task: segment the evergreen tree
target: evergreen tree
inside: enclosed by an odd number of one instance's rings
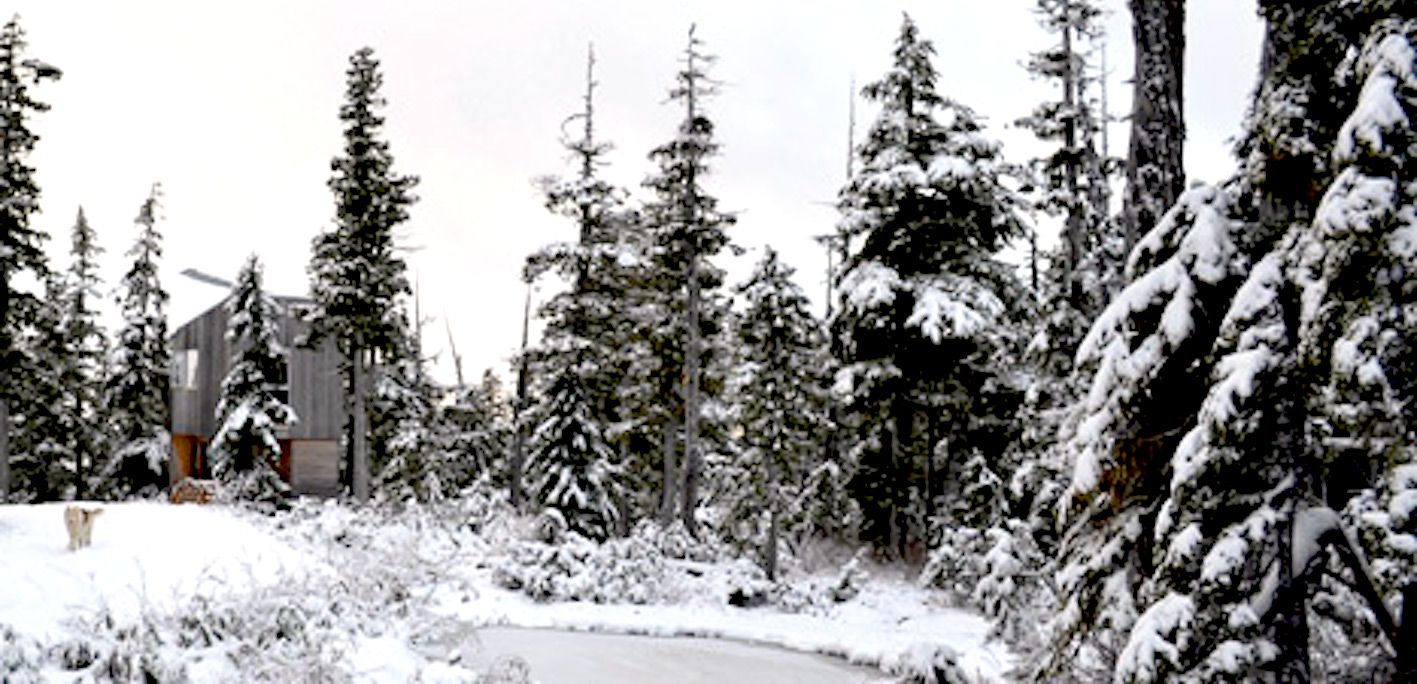
[[[63,317],[63,285],[56,273],[47,272],[44,281],[44,297],[30,300],[24,304],[26,324],[19,337],[18,371],[26,378],[16,395],[22,397],[13,416],[15,422],[11,444],[12,500],[24,502],[41,502],[61,499],[72,482],[70,463],[73,452],[66,428],[64,371],[69,362],[69,346],[64,334]]]
[[[97,244],[96,235],[80,207],[72,233],[71,262],[68,270],[62,299],[64,308],[63,331],[66,347],[62,384],[65,389],[62,401],[63,431],[68,443],[68,469],[75,489],[74,496],[79,499],[86,498],[95,456],[108,438],[104,429],[106,408],[101,402],[107,344],[106,335],[98,320],[99,313],[94,304],[100,298],[101,281],[98,275],[97,257],[104,251]]]
[[[455,475],[451,472],[450,449],[441,417],[436,409],[437,389],[425,369],[421,340],[421,324],[400,345],[400,352],[387,362],[387,371],[380,375],[370,402],[375,490],[384,497],[396,501],[438,501],[450,494]]]
[[[999,145],[985,138],[972,110],[937,93],[932,44],[920,38],[915,24],[906,16],[895,48],[893,66],[882,79],[865,87],[865,96],[881,104],[881,112],[858,151],[859,165],[841,194],[839,231],[849,254],[839,278],[842,304],[832,323],[844,364],[838,380],[848,388],[848,407],[857,471],[851,486],[864,514],[863,537],[883,547],[902,551],[911,540],[923,540],[925,521],[932,517],[938,479],[933,448],[945,434],[953,435],[952,451],[964,454],[975,448],[995,459],[1009,440],[1008,429],[993,417],[1011,414],[1018,395],[999,360],[1015,346],[1011,318],[1018,313],[1023,293],[1010,268],[993,258],[1006,241],[1023,233],[1016,196],[1004,183],[1008,170],[999,157]]]
[[[45,80],[55,80],[62,74],[58,69],[26,55],[28,44],[16,15],[0,29],[0,502],[7,501],[12,490],[10,466],[11,403],[23,399],[18,392],[24,385],[23,375],[12,377],[12,370],[20,367],[18,336],[29,312],[36,303],[34,293],[18,288],[17,282],[26,274],[34,274],[42,282],[48,268],[41,244],[44,235],[30,226],[31,215],[38,209],[40,189],[34,177],[34,169],[26,162],[40,138],[29,127],[32,114],[48,111],[48,105],[32,98],[30,88]]]
[[[160,187],[155,183],[135,220],[140,236],[126,254],[134,259],[132,265],[121,281],[120,305],[124,321],[110,360],[112,370],[107,387],[106,401],[117,444],[100,473],[101,486],[111,496],[119,498],[150,494],[166,486],[170,439],[167,428],[170,357],[165,310],[168,295],[159,282],[157,261],[162,255],[161,236],[157,229]]]
[[[1346,86],[1334,94],[1352,105],[1332,144],[1334,176],[1308,222],[1293,222],[1249,274],[1224,319],[1217,347],[1221,357],[1195,424],[1172,456],[1173,477],[1155,532],[1166,550],[1144,593],[1150,604],[1134,629],[1117,671],[1121,678],[1144,680],[1170,675],[1288,682],[1312,680],[1311,639],[1316,618],[1308,601],[1328,563],[1319,522],[1338,520],[1324,504],[1345,502],[1353,483],[1400,492],[1411,478],[1414,381],[1411,377],[1417,299],[1399,276],[1417,264],[1402,227],[1417,205],[1406,174],[1415,141],[1408,123],[1417,112],[1417,20],[1377,22],[1365,40],[1356,35],[1356,58],[1344,63],[1334,81]],[[1389,12],[1379,2],[1364,6],[1320,8],[1307,18],[1329,20],[1312,26],[1342,35],[1356,26],[1333,22],[1334,13],[1382,21]],[[1408,568],[1384,579],[1392,600],[1413,583],[1417,554],[1410,548],[1386,559],[1385,569]],[[1399,654],[1417,648],[1398,639],[1385,602],[1368,601],[1368,620]],[[1409,534],[1412,503],[1397,499],[1378,509],[1398,525],[1383,541]],[[1393,663],[1384,658],[1367,663],[1367,681],[1393,677]],[[1366,567],[1348,568],[1348,580],[1361,594],[1368,579]],[[1354,471],[1381,473],[1376,482],[1353,482]]]
[[[367,501],[370,491],[368,379],[378,355],[393,355],[407,327],[397,303],[398,296],[410,294],[405,262],[396,253],[393,229],[408,219],[408,208],[418,199],[412,193],[418,177],[395,174],[388,143],[380,138],[385,119],[377,113],[387,102],[379,93],[383,78],[372,49],[365,47],[352,54],[347,75],[346,101],[339,111],[344,127],[344,151],[331,162],[332,176],[328,184],[336,199],[335,228],[314,238],[309,269],[316,308],[306,345],[315,345],[332,336],[346,361],[346,395],[351,398],[351,488],[356,500]]]
[[[1154,681],[1310,681],[1313,649],[1380,636],[1400,654],[1411,653],[1333,511],[1355,486],[1400,492],[1410,455],[1393,448],[1412,420],[1398,411],[1410,367],[1409,299],[1390,276],[1412,260],[1394,221],[1412,201],[1401,180],[1410,144],[1413,25],[1381,20],[1412,11],[1380,1],[1354,3],[1264,4],[1267,31],[1260,83],[1241,147],[1241,173],[1224,187],[1191,189],[1138,244],[1127,265],[1135,280],[1095,323],[1078,356],[1093,370],[1091,390],[1070,430],[1068,448],[1077,465],[1064,502],[1069,521],[1059,582],[1065,604],[1053,624],[1049,658],[1038,677]],[[1398,664],[1365,648],[1332,650],[1319,659],[1366,680],[1387,677]],[[1367,519],[1383,528],[1388,520],[1406,521],[1401,503]],[[1359,496],[1350,509],[1378,506],[1376,494]],[[1379,582],[1392,597],[1404,585]]]
[[[510,410],[496,375],[489,370],[484,373],[481,384],[459,388],[452,403],[443,410],[443,420],[450,434],[449,447],[453,460],[450,486],[455,490],[460,490],[484,479],[498,486],[505,486],[507,453],[510,443],[511,421]]]
[[[652,150],[649,156],[659,167],[643,184],[654,194],[643,210],[652,239],[653,268],[649,284],[656,296],[652,304],[663,312],[658,322],[648,333],[657,365],[655,401],[662,407],[655,413],[664,432],[661,520],[667,523],[676,514],[692,535],[697,531],[696,513],[710,427],[704,423],[705,409],[721,384],[714,344],[727,331],[724,322],[730,310],[720,291],[724,273],[710,260],[731,245],[725,230],[735,219],[718,209],[718,200],[702,186],[710,171],[708,162],[718,151],[713,122],[706,114],[705,101],[717,92],[717,84],[706,72],[716,58],[703,52],[693,26],[669,98],[685,106],[675,139]],[[681,424],[683,445],[682,478],[675,449]]]
[[[1043,103],[1018,124],[1030,129],[1041,140],[1058,146],[1051,154],[1034,161],[1034,170],[1041,182],[1036,205],[1049,215],[1063,218],[1061,240],[1040,289],[1048,313],[1044,345],[1059,376],[1066,376],[1072,356],[1090,321],[1102,308],[1100,298],[1107,293],[1099,263],[1108,253],[1108,161],[1097,148],[1097,139],[1105,122],[1105,112],[1099,112],[1088,91],[1098,78],[1089,73],[1089,44],[1102,38],[1101,10],[1092,0],[1039,0],[1036,10],[1045,29],[1060,36],[1058,45],[1032,54],[1026,67],[1032,76],[1056,82],[1062,91],[1059,99]]]
[[[770,580],[777,579],[778,539],[785,531],[806,532],[812,522],[804,505],[806,477],[814,461],[819,458],[822,433],[826,426],[829,399],[821,373],[827,367],[824,330],[810,314],[807,295],[792,281],[793,269],[779,262],[777,253],[770,246],[746,283],[737,287],[746,307],[737,327],[743,357],[734,384],[742,442],[725,523],[731,529],[736,525],[748,529],[737,537],[760,548],[764,571]]]
[[[628,253],[619,236],[623,218],[619,190],[597,177],[609,145],[594,138],[594,54],[588,54],[587,83],[583,111],[569,119],[582,123],[581,138],[562,141],[578,164],[578,175],[571,179],[543,179],[547,209],[576,221],[579,233],[576,242],[552,244],[529,257],[526,276],[533,279],[552,270],[570,282],[570,288],[549,300],[540,312],[546,323],[542,344],[528,358],[543,389],[529,413],[535,426],[527,472],[542,505],[557,508],[573,528],[592,537],[603,537],[614,531],[612,524],[621,519],[619,468],[607,429],[616,406],[617,330],[620,319],[617,303],[624,291],[619,260]]]
[[[229,493],[239,499],[271,502],[281,500],[290,490],[278,473],[281,450],[277,435],[277,426],[294,424],[299,418],[286,401],[277,396],[275,382],[287,374],[288,352],[279,341],[279,307],[262,287],[262,266],[255,255],[251,255],[240,272],[226,305],[229,312],[227,338],[236,355],[222,383],[216,414],[218,428],[210,448],[211,468],[214,477],[226,483]]]

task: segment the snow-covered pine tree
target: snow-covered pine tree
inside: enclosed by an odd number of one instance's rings
[[[101,281],[98,274],[97,257],[104,251],[97,243],[96,235],[80,207],[71,235],[71,261],[67,271],[62,300],[64,308],[63,331],[67,349],[63,380],[65,391],[62,414],[65,434],[70,450],[70,468],[75,499],[85,499],[96,455],[103,449],[107,436],[105,430],[107,409],[101,401],[108,345],[106,335],[98,319],[99,313],[94,303],[101,298]]]
[[[62,73],[56,68],[26,55],[28,43],[16,15],[0,29],[0,142],[0,189],[0,283],[0,502],[7,501],[11,491],[10,458],[11,402],[17,400],[16,391],[24,384],[21,378],[12,377],[12,370],[19,367],[18,335],[25,322],[26,302],[34,304],[34,293],[18,288],[15,282],[28,273],[42,278],[48,269],[41,243],[44,235],[30,226],[31,215],[38,210],[40,189],[28,160],[40,137],[30,129],[31,116],[48,110],[48,105],[33,98],[29,89],[42,81],[58,79]]]
[[[364,47],[352,54],[347,75],[346,100],[338,113],[343,124],[344,150],[330,162],[333,174],[328,183],[336,202],[335,227],[313,239],[309,271],[315,308],[306,345],[317,345],[331,336],[346,359],[346,392],[351,404],[351,489],[357,501],[367,501],[370,491],[368,375],[375,370],[375,357],[394,353],[402,332],[408,328],[396,299],[410,293],[404,260],[396,253],[394,229],[408,219],[408,209],[417,199],[412,191],[419,178],[395,173],[389,144],[381,138],[384,119],[378,112],[387,102],[379,92],[384,80],[372,48]]]
[[[716,58],[705,53],[692,25],[670,98],[685,107],[675,138],[651,151],[649,156],[660,168],[643,183],[654,195],[642,210],[654,243],[651,282],[663,313],[649,334],[657,360],[658,391],[654,400],[662,407],[657,413],[664,431],[662,520],[667,523],[676,514],[688,530],[694,534],[706,445],[705,407],[723,382],[710,371],[716,368],[713,342],[727,333],[725,323],[730,311],[721,291],[723,271],[710,260],[731,245],[725,230],[735,222],[733,216],[718,209],[718,201],[702,185],[709,173],[708,160],[718,153],[713,121],[706,114],[705,101],[717,92],[717,83],[706,72]],[[682,423],[682,479],[674,451]]]
[[[1101,310],[1107,290],[1099,266],[1108,251],[1108,161],[1096,145],[1106,118],[1090,97],[1089,89],[1099,78],[1089,73],[1091,46],[1102,38],[1102,10],[1093,0],[1038,0],[1036,12],[1044,29],[1058,36],[1058,43],[1048,49],[1032,53],[1026,67],[1030,75],[1059,85],[1059,98],[1045,102],[1016,124],[1029,129],[1041,140],[1056,147],[1052,153],[1032,162],[1039,184],[1036,206],[1050,216],[1064,219],[1058,247],[1050,257],[1047,275],[1042,278],[1039,296],[1047,312],[1041,342],[1056,376],[1067,376],[1073,354],[1086,331],[1088,322]]]
[[[1130,253],[1140,237],[1158,223],[1165,212],[1179,197],[1185,187],[1182,149],[1185,138],[1184,97],[1185,0],[1128,0],[1133,22],[1134,88],[1128,156],[1125,165],[1127,181],[1123,200],[1124,250]]]
[[[1374,424],[1340,426],[1332,411],[1351,414],[1332,389],[1350,381],[1372,393],[1391,368],[1403,368],[1391,345],[1350,367],[1374,321],[1404,296],[1383,278],[1406,252],[1385,233],[1408,201],[1400,188],[1413,103],[1399,93],[1413,73],[1410,31],[1380,26],[1365,48],[1361,37],[1384,16],[1411,11],[1380,1],[1364,3],[1264,4],[1267,32],[1260,82],[1243,144],[1241,174],[1225,187],[1189,190],[1132,254],[1128,266],[1135,280],[1096,322],[1079,355],[1094,370],[1091,390],[1068,443],[1077,464],[1066,503],[1072,524],[1064,544],[1064,567],[1058,577],[1065,604],[1054,624],[1049,658],[1037,676],[1055,679],[1307,681],[1315,612],[1305,599],[1321,584],[1313,574],[1328,557],[1323,545],[1349,546],[1326,503],[1340,505],[1348,487],[1370,483],[1364,473],[1402,462],[1380,448]],[[1380,623],[1388,608],[1349,590],[1343,612]],[[1349,579],[1362,586],[1356,555],[1342,551]],[[1398,325],[1381,333],[1389,341],[1412,336]],[[1356,663],[1353,652],[1324,653],[1324,658]],[[1328,76],[1336,63],[1355,76]]]
[[[586,86],[582,111],[567,120],[581,123],[581,136],[561,141],[577,164],[577,176],[568,179],[548,178],[541,180],[548,210],[576,221],[577,241],[551,244],[528,257],[526,276],[532,280],[552,271],[569,282],[569,288],[548,300],[539,313],[545,321],[542,343],[528,355],[540,388],[528,414],[537,426],[532,435],[527,477],[540,505],[556,508],[574,529],[595,539],[614,533],[621,516],[621,468],[607,433],[617,403],[619,341],[625,288],[621,258],[634,258],[620,235],[623,225],[622,192],[598,176],[610,145],[595,138],[594,99],[594,51],[588,52]]]
[[[426,370],[421,341],[421,325],[417,325],[399,346],[399,352],[385,362],[385,371],[380,373],[370,402],[372,459],[375,491],[379,496],[392,501],[439,501],[452,493],[451,450],[441,416],[436,407],[439,390]]]
[[[41,502],[61,499],[72,481],[69,465],[72,449],[65,427],[64,399],[67,389],[63,382],[70,349],[64,334],[63,286],[58,274],[51,271],[44,274],[44,297],[29,300],[21,304],[26,323],[19,336],[17,370],[26,380],[12,391],[24,400],[16,402],[11,450],[12,500],[23,502]]]
[[[1342,85],[1331,94],[1350,111],[1331,145],[1334,175],[1308,221],[1294,220],[1309,212],[1292,212],[1283,237],[1256,265],[1226,314],[1218,347],[1222,355],[1196,423],[1173,455],[1171,486],[1155,531],[1166,551],[1144,594],[1150,604],[1133,630],[1117,672],[1120,681],[1153,681],[1160,677],[1296,682],[1327,674],[1312,667],[1337,658],[1344,678],[1405,681],[1415,672],[1395,673],[1395,662],[1370,651],[1360,661],[1349,648],[1314,659],[1311,650],[1315,623],[1332,616],[1315,614],[1307,599],[1316,591],[1359,619],[1345,618],[1350,643],[1381,638],[1401,656],[1417,647],[1398,639],[1388,606],[1400,604],[1404,587],[1417,596],[1417,547],[1410,546],[1414,501],[1399,494],[1412,488],[1414,410],[1413,349],[1417,336],[1417,295],[1403,276],[1417,265],[1410,219],[1417,210],[1417,197],[1408,174],[1416,141],[1410,123],[1417,110],[1417,16],[1376,1],[1308,9],[1301,25],[1323,37],[1303,36],[1301,47],[1321,51],[1336,42],[1353,46],[1332,82]],[[1340,505],[1362,486],[1400,495],[1369,508],[1359,520],[1385,531],[1364,536],[1389,576],[1377,578],[1389,596],[1355,600],[1368,578],[1368,567],[1348,565],[1345,580],[1358,590],[1331,592],[1320,586],[1329,561],[1321,534],[1336,526],[1339,518],[1326,505]]]
[[[780,262],[777,252],[769,246],[748,280],[736,288],[746,307],[737,324],[742,361],[731,384],[742,434],[736,467],[737,481],[730,484],[724,527],[744,529],[734,537],[759,549],[763,569],[770,581],[777,578],[779,536],[789,532],[800,537],[812,524],[805,499],[806,476],[821,454],[822,433],[827,423],[830,398],[822,373],[828,367],[826,341],[822,325],[810,314],[810,303],[801,288],[792,280],[793,269]]]
[[[993,257],[1006,241],[1023,233],[1016,194],[1004,183],[1009,171],[1000,158],[998,144],[984,137],[973,110],[939,95],[931,42],[921,39],[915,24],[906,16],[894,48],[894,64],[882,79],[865,87],[864,96],[881,104],[881,112],[857,152],[860,161],[841,194],[839,231],[848,254],[839,277],[841,305],[832,324],[844,365],[837,382],[847,394],[846,419],[854,442],[848,446],[857,466],[852,490],[864,513],[862,536],[882,547],[902,551],[911,540],[923,541],[939,477],[932,455],[935,442],[950,433],[955,454],[978,449],[995,458],[1009,441],[1008,431],[990,418],[1011,415],[1017,396],[1000,355],[1013,349],[1013,318],[1025,296],[1011,269]]]
[[[510,407],[502,393],[500,382],[492,370],[484,372],[481,384],[460,388],[449,406],[443,409],[443,424],[449,433],[448,446],[452,461],[450,465],[451,481],[447,483],[455,492],[484,479],[500,487],[506,484],[506,463],[511,435]]]
[[[100,480],[96,488],[115,498],[148,495],[167,486],[170,439],[167,429],[170,357],[165,309],[168,297],[158,278],[158,260],[162,255],[161,236],[157,228],[160,186],[154,184],[135,221],[139,229],[138,239],[126,254],[134,259],[132,265],[121,281],[120,305],[124,321],[112,352],[105,400],[116,444],[98,475]]]
[[[243,265],[225,305],[229,313],[226,337],[235,354],[224,380],[216,409],[217,432],[212,440],[210,454],[212,475],[223,482],[226,493],[239,500],[277,502],[288,494],[289,488],[278,473],[281,450],[277,434],[278,426],[295,424],[298,417],[288,403],[276,395],[274,382],[284,375],[289,353],[279,342],[280,310],[276,302],[263,290],[262,265],[253,253]]]

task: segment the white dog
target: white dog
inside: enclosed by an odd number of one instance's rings
[[[68,549],[71,551],[91,545],[92,530],[94,518],[103,513],[103,508],[86,508],[70,505],[64,510],[64,516],[69,538],[69,544]]]

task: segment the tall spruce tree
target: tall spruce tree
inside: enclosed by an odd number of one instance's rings
[[[607,433],[615,407],[616,327],[620,318],[616,300],[624,294],[618,262],[626,253],[617,233],[623,218],[620,191],[597,176],[610,146],[595,138],[594,99],[594,50],[588,53],[583,111],[567,120],[581,123],[581,137],[562,141],[577,164],[577,175],[570,179],[547,178],[542,181],[548,209],[577,222],[577,241],[552,244],[530,256],[526,267],[529,280],[553,271],[569,281],[569,288],[549,300],[539,312],[545,321],[542,343],[528,357],[541,390],[529,414],[534,425],[527,469],[532,491],[541,505],[557,509],[575,530],[598,539],[613,533],[622,515],[621,468]]]
[[[376,358],[394,354],[407,326],[396,300],[410,293],[405,264],[395,248],[395,228],[408,219],[408,208],[418,199],[412,192],[419,178],[395,173],[389,144],[380,138],[385,119],[377,112],[387,104],[379,91],[384,81],[372,48],[364,47],[352,54],[347,75],[346,100],[338,114],[344,125],[344,150],[331,161],[332,176],[328,182],[336,203],[335,227],[314,238],[309,268],[316,307],[306,345],[314,345],[333,337],[344,358],[346,370],[346,395],[350,398],[351,438],[350,470],[352,495],[360,502],[367,501],[370,493],[369,416],[367,401],[370,389],[369,374],[376,370]]]
[[[248,258],[237,278],[226,304],[229,314],[226,338],[236,352],[222,385],[216,409],[217,431],[210,446],[212,475],[225,483],[229,493],[237,499],[270,502],[279,501],[290,489],[278,473],[281,450],[277,434],[278,426],[295,424],[299,419],[285,399],[277,395],[277,383],[288,375],[289,352],[279,341],[280,310],[276,302],[263,289],[262,266],[254,254]]]
[[[168,414],[170,352],[168,346],[165,307],[169,297],[158,279],[158,260],[162,255],[161,235],[158,231],[160,186],[154,184],[135,221],[139,231],[138,238],[126,254],[134,260],[121,282],[119,303],[124,321],[117,337],[110,361],[111,373],[107,386],[106,400],[116,444],[99,476],[102,488],[111,496],[119,498],[152,494],[167,485],[170,445]]]
[[[720,291],[724,272],[710,260],[731,245],[725,229],[734,223],[734,217],[718,209],[718,201],[702,185],[710,172],[708,162],[720,148],[714,137],[714,125],[706,111],[706,100],[717,92],[717,84],[706,71],[717,58],[705,53],[692,25],[669,98],[685,107],[675,138],[651,151],[650,158],[660,168],[643,183],[654,194],[643,210],[653,241],[654,272],[651,279],[664,317],[652,333],[658,365],[660,415],[664,426],[662,521],[667,522],[676,516],[692,534],[697,532],[696,516],[706,448],[704,416],[706,394],[713,394],[722,379],[709,372],[716,367],[711,341],[723,336],[728,307]],[[674,452],[681,433],[683,450],[682,475]]]
[[[18,335],[25,322],[26,311],[36,304],[34,293],[17,287],[17,281],[26,274],[38,276],[41,283],[48,268],[41,244],[44,235],[30,226],[31,215],[37,210],[40,191],[28,159],[40,138],[30,128],[31,115],[48,110],[48,105],[33,98],[29,89],[40,82],[60,78],[61,72],[56,68],[26,55],[28,43],[16,15],[0,29],[0,502],[7,501],[11,491],[10,456],[10,436],[12,429],[10,407],[24,383],[23,376],[12,376],[13,370],[20,367]]]
[[[64,384],[64,372],[68,362],[69,347],[63,328],[63,285],[59,275],[51,271],[44,276],[44,297],[25,302],[24,317],[27,321],[19,336],[18,372],[26,379],[15,393],[24,400],[16,402],[16,410],[12,417],[15,422],[11,444],[12,500],[24,502],[41,502],[61,499],[72,480],[68,464],[73,451],[65,427],[64,399],[67,389]]]
[[[793,269],[780,262],[776,251],[769,247],[748,280],[737,288],[746,308],[737,325],[742,359],[732,384],[742,433],[740,454],[733,465],[736,477],[730,488],[725,526],[743,528],[735,536],[759,549],[764,572],[771,581],[777,577],[779,538],[786,532],[807,533],[815,521],[810,518],[806,500],[808,476],[821,453],[822,434],[826,426],[830,401],[822,373],[828,367],[825,331],[809,311],[811,302],[792,279]]]
[[[967,453],[976,448],[995,458],[1009,440],[1008,430],[988,417],[1009,415],[1018,395],[998,358],[1015,346],[1010,318],[1017,313],[1024,294],[1011,269],[993,257],[1006,241],[1023,233],[1016,196],[1004,183],[1008,170],[1000,158],[998,145],[984,137],[973,111],[938,94],[932,47],[907,15],[895,44],[892,69],[862,92],[882,108],[860,148],[855,172],[840,193],[840,234],[849,254],[839,275],[841,305],[832,324],[844,362],[838,383],[846,388],[856,470],[852,492],[863,509],[863,537],[879,546],[902,552],[911,540],[924,541],[941,473],[933,456],[936,443],[951,434],[951,453]]]
[[[1052,375],[1066,376],[1071,369],[1071,358],[1091,319],[1101,310],[1107,290],[1102,262],[1110,257],[1121,261],[1120,245],[1111,246],[1108,227],[1109,163],[1097,145],[1106,118],[1091,97],[1090,88],[1100,79],[1089,71],[1091,47],[1102,38],[1102,9],[1090,0],[1039,0],[1036,12],[1044,29],[1058,36],[1058,44],[1031,55],[1026,67],[1031,75],[1058,84],[1060,96],[1038,106],[1030,116],[1016,123],[1033,131],[1040,140],[1056,146],[1056,150],[1032,164],[1039,181],[1037,206],[1051,216],[1063,218],[1061,238],[1036,293],[1044,309],[1043,339],[1036,342]]]
[[[66,389],[63,401],[64,432],[69,442],[74,496],[79,499],[86,498],[95,456],[102,448],[107,436],[104,429],[107,410],[101,401],[108,344],[95,303],[100,299],[101,281],[98,274],[97,258],[104,251],[97,243],[96,235],[80,207],[71,234],[71,260],[64,285],[63,302],[64,309],[63,330],[66,346],[63,385]]]

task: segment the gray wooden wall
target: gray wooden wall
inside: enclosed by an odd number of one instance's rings
[[[198,353],[195,389],[172,386],[172,433],[211,438],[217,429],[215,412],[223,381],[230,367],[232,349],[226,338],[228,312],[222,302],[176,330],[169,339],[174,358],[184,350],[195,349]],[[328,340],[316,350],[297,348],[294,343],[308,330],[308,325],[289,315],[282,315],[280,322],[280,343],[290,350],[290,402],[299,419],[288,431],[291,439],[340,439],[343,422],[343,393],[339,367],[339,356],[332,340]]]

